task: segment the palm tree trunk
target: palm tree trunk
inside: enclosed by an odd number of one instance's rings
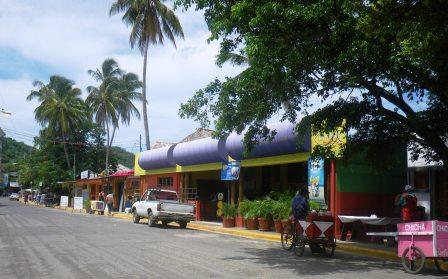
[[[107,121],[106,122],[106,133],[107,137],[106,148],[106,154],[105,171],[105,175],[108,176],[109,172],[109,144],[110,138],[109,129],[109,125]]]
[[[150,148],[149,128],[148,125],[147,107],[146,86],[146,80],[147,64],[147,60],[149,44],[148,42],[147,44],[144,51],[144,55],[143,74],[143,88],[142,92],[143,98],[143,117],[145,133],[145,134],[146,147],[148,151]]]
[[[66,159],[67,165],[69,170],[71,170],[71,166],[70,161],[68,154],[67,146],[66,142],[66,138],[63,134],[63,139],[64,141],[63,146]]]

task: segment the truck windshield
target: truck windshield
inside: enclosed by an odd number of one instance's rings
[[[163,191],[157,191],[155,193],[158,198],[158,199],[163,200],[169,200],[176,201],[178,200],[177,195],[176,193]]]

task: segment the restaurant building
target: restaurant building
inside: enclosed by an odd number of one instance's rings
[[[268,125],[268,129],[277,131],[272,141],[261,139],[249,155],[245,157],[242,140],[244,136],[233,133],[223,140],[208,137],[180,143],[136,154],[135,166],[136,174],[141,176],[141,193],[144,189],[157,187],[175,190],[183,201],[197,203],[197,220],[215,221],[220,219],[217,213],[218,196],[223,197],[223,201],[234,203],[247,199],[263,198],[272,191],[284,192],[288,191],[295,192],[298,188],[307,186],[308,174],[308,162],[313,144],[324,142],[308,135],[298,137],[295,131],[295,124],[286,122]],[[403,164],[399,164],[390,170],[379,172],[367,163],[361,155],[344,162],[340,160],[325,160],[324,183],[325,200],[336,221],[336,230],[340,231],[337,215],[374,214],[381,216],[387,216],[393,214],[394,198],[406,183],[406,150],[400,153]],[[238,181],[221,181],[221,169],[228,161],[240,161],[241,168]]]

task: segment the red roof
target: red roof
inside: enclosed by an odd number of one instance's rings
[[[125,171],[118,171],[115,173],[109,176],[114,177],[123,177],[130,176],[134,175],[134,170],[129,170]]]

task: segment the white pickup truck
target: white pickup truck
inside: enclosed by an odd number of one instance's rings
[[[153,189],[148,189],[142,196],[141,200],[136,202],[132,205],[133,223],[139,223],[141,218],[148,218],[148,224],[151,228],[160,220],[164,226],[171,222],[177,222],[181,228],[186,228],[188,222],[195,220],[195,206],[193,205],[180,203],[176,191]]]

